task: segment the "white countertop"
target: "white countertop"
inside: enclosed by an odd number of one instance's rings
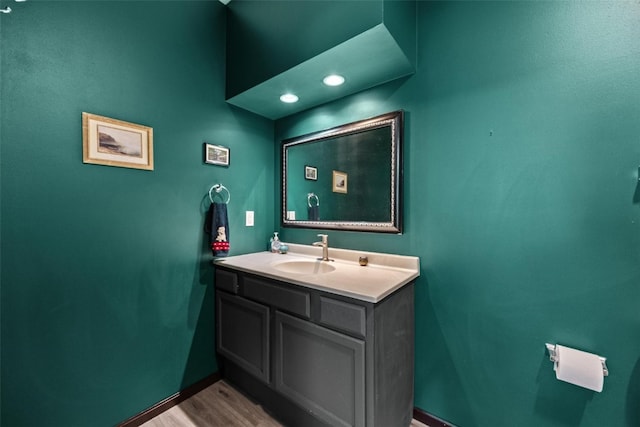
[[[290,251],[286,254],[271,253],[267,251],[215,259],[214,264],[298,285],[375,303],[380,301],[393,292],[419,276],[420,268],[418,257],[350,250],[329,247],[329,258],[335,260],[329,263],[335,270],[326,273],[310,274],[284,272],[276,268],[277,264],[287,261],[316,261],[323,249],[309,245],[288,244]],[[360,256],[367,256],[369,261],[367,266],[360,266],[358,262]],[[317,263],[328,263],[324,260]]]

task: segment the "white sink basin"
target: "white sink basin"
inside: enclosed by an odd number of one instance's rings
[[[278,254],[265,251],[222,258],[215,260],[215,264],[276,280],[320,290],[365,301],[376,303],[419,276],[420,270],[419,258],[415,257],[335,248],[329,248],[329,255],[334,262],[321,261],[317,259],[323,251],[316,246],[288,243],[289,249],[288,254]],[[358,261],[364,257],[368,258],[368,264],[362,267]]]
[[[334,271],[336,268],[328,262],[317,260],[291,260],[273,264],[273,268],[282,272],[294,274],[319,274],[328,273]]]

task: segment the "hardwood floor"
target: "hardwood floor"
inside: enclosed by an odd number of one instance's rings
[[[253,402],[227,383],[223,381],[219,381],[200,392],[145,423],[140,427],[284,427],[268,415],[260,406]],[[429,427],[415,420],[414,419],[409,427]]]

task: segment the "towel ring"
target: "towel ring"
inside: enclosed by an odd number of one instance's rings
[[[220,184],[214,184],[209,190],[209,198],[212,204],[213,202],[214,204],[214,196],[212,193],[213,189],[214,191],[219,194],[224,190],[227,194],[226,201],[224,201],[224,204],[228,204],[230,200],[230,193],[229,191],[224,185]]]
[[[311,201],[313,197],[314,199],[315,197],[316,205],[317,206],[319,206],[319,199],[317,195],[313,193],[308,193],[308,198],[307,196],[308,202],[308,206],[311,207],[312,207]]]

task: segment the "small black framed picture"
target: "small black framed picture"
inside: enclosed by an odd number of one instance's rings
[[[305,179],[310,180],[317,180],[317,168],[315,167],[306,165],[305,168]]]
[[[208,164],[218,165],[225,166],[229,166],[230,162],[230,148],[206,143],[204,143],[204,162]]]

